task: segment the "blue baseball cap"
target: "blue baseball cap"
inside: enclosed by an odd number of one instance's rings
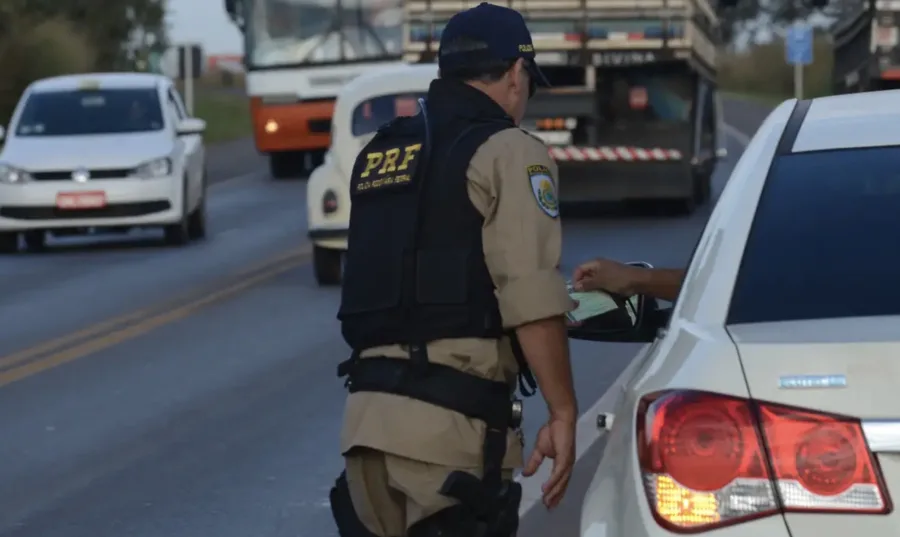
[[[532,38],[522,15],[518,11],[502,6],[483,2],[477,6],[457,13],[447,23],[441,34],[438,62],[440,70],[466,65],[476,59],[482,59],[486,56],[498,60],[509,60],[522,58],[534,84],[544,87],[551,86],[535,62],[535,54]],[[449,43],[460,38],[468,38],[486,45],[475,50],[446,51],[445,46]]]

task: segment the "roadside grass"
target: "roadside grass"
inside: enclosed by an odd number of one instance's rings
[[[240,93],[233,94],[222,92],[201,91],[195,92],[194,115],[206,121],[208,127],[203,138],[209,143],[223,142],[252,136],[252,125],[248,99]]]
[[[719,61],[719,86],[722,91],[735,97],[752,100],[774,105],[794,96],[794,67],[786,63],[783,42],[778,41],[770,43],[754,46],[743,52],[721,53]],[[813,64],[804,67],[804,87],[803,98],[826,96],[832,94],[832,50],[829,40],[819,35],[814,42]]]
[[[244,92],[243,79],[230,81],[238,83],[223,83],[223,79],[217,74],[209,74],[195,82],[193,90],[194,96],[194,115],[207,122],[207,128],[204,139],[209,143],[225,142],[252,136],[252,125],[248,98]],[[184,89],[181,81],[176,81],[179,90],[184,96]]]

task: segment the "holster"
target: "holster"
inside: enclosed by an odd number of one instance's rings
[[[369,531],[358,516],[352,502],[346,477],[346,473],[343,471],[337,479],[333,488],[331,489],[329,497],[331,509],[340,537],[378,537],[377,535]]]
[[[461,471],[453,471],[439,490],[443,495],[457,499],[464,510],[473,520],[472,537],[510,537],[516,534],[519,521],[518,512],[522,497],[522,489],[520,484],[511,480],[502,480],[497,488],[491,488],[482,480],[471,474]]]
[[[398,359],[381,356],[361,359],[357,350],[338,369],[338,376],[347,378],[346,386],[351,393],[362,391],[390,393],[415,399],[448,409],[485,423],[487,427],[483,441],[482,478],[464,471],[453,471],[438,492],[461,503],[452,511],[469,522],[466,537],[511,537],[518,527],[518,510],[522,495],[521,486],[513,481],[503,479],[503,462],[506,452],[508,430],[519,428],[521,419],[520,402],[512,400],[508,385],[504,382],[492,381],[466,373],[448,366],[430,363],[424,344],[414,345],[410,344],[410,359]],[[448,528],[445,510],[422,521],[423,527],[432,528],[431,523]],[[356,537],[357,534],[345,533],[341,528],[341,537]],[[462,527],[455,523],[454,528]]]

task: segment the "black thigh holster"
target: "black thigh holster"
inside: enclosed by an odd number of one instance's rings
[[[520,411],[514,410],[514,402],[508,385],[468,374],[453,368],[429,362],[423,345],[411,345],[411,359],[398,359],[383,357],[359,358],[357,351],[338,367],[338,376],[347,378],[346,385],[351,393],[362,391],[389,393],[416,399],[445,408],[482,421],[487,425],[483,445],[483,475],[481,479],[467,472],[454,470],[440,488],[440,493],[461,502],[449,513],[462,521],[453,527],[464,527],[467,520],[472,523],[466,537],[511,537],[518,527],[518,508],[521,501],[521,488],[519,484],[503,478],[502,465],[506,452],[508,431],[519,427],[521,418]],[[422,528],[444,527],[451,516],[444,514],[445,510],[420,522]]]
[[[331,509],[340,537],[380,537],[368,530],[359,517],[353,505],[349,490],[345,472],[342,472],[336,481],[334,486],[331,490],[329,496]]]

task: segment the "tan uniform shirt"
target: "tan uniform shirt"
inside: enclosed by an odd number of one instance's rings
[[[563,314],[574,307],[558,269],[561,255],[562,234],[555,191],[557,169],[542,142],[519,129],[508,129],[495,134],[477,150],[468,167],[468,192],[473,204],[484,216],[482,236],[485,260],[495,285],[504,328],[512,328],[534,321]],[[425,462],[461,468],[480,468],[485,423],[424,402],[384,393],[358,392],[348,397],[341,440],[342,453],[357,445]],[[451,339],[434,341],[428,345],[429,360],[493,380],[515,383],[518,369],[508,338],[499,341],[482,339]],[[515,433],[510,432],[504,468],[522,467],[522,447]],[[409,357],[400,345],[367,349],[361,356]]]

